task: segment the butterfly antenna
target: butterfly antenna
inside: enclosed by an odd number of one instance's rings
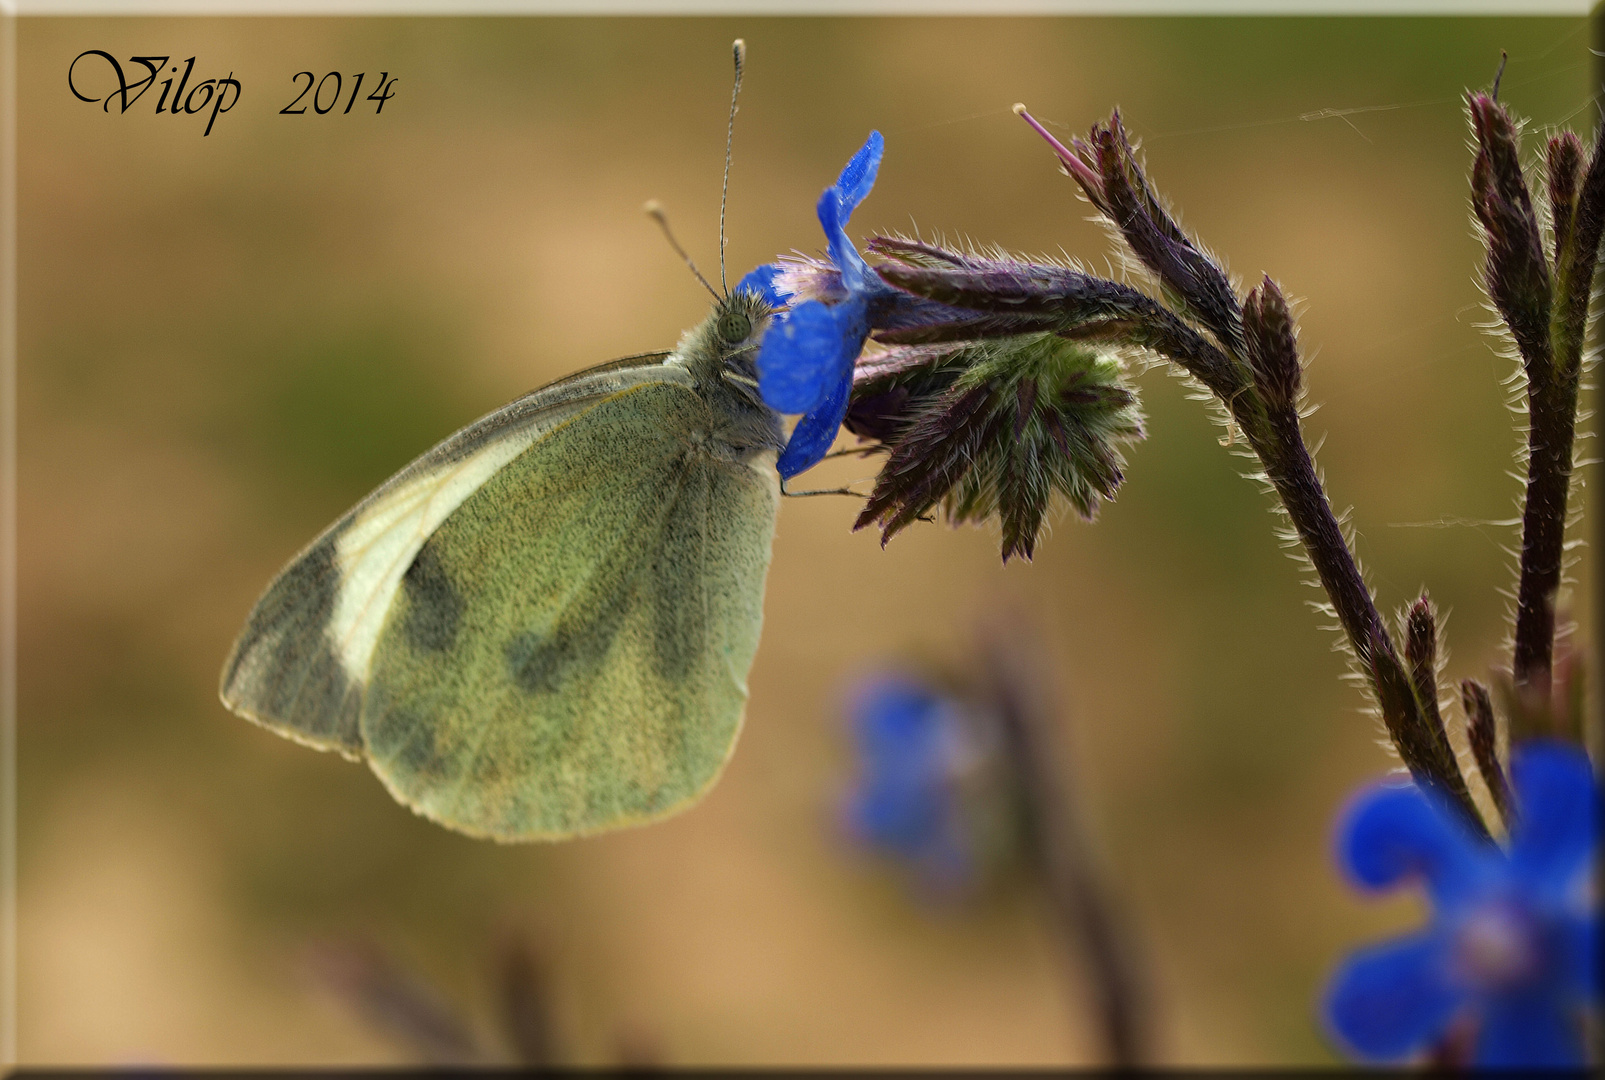
[[[732,154],[734,120],[737,112],[737,101],[741,86],[746,49],[743,39],[738,38],[733,41],[734,79],[727,129],[727,142],[721,198],[721,207],[719,225],[719,244],[721,287],[728,297],[725,258],[725,226],[728,185]]]
[[[657,222],[671,246],[680,256],[700,283],[709,291],[716,301],[722,300],[721,296],[709,283],[696,267],[694,262],[675,238],[662,206],[656,199],[648,201],[644,207],[645,212]]]

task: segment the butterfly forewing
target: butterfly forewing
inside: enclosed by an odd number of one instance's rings
[[[649,354],[594,368],[528,394],[444,440],[393,477],[315,539],[275,579],[253,609],[223,671],[221,695],[228,708],[297,741],[359,759],[362,755],[358,719],[374,638],[402,574],[433,528],[483,481],[546,434],[604,397],[645,381],[686,379],[682,369],[660,363],[666,354]]]

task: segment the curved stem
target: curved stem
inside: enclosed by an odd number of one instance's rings
[[[1320,482],[1293,406],[1267,407],[1252,390],[1237,395],[1228,405],[1262,464],[1311,560],[1353,650],[1369,676],[1388,732],[1415,780],[1444,792],[1459,804],[1474,827],[1487,836],[1487,829],[1474,803],[1440,718],[1436,724],[1417,698],[1412,679],[1402,663]]]

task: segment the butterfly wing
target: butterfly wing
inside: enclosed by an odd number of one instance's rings
[[[716,426],[707,405],[667,366],[613,372],[584,392],[536,392],[515,421],[500,412],[431,451],[342,519],[287,568],[258,606],[225,674],[224,698],[233,708],[300,740],[366,759],[396,797],[419,812],[464,832],[509,840],[571,836],[661,818],[697,798],[716,778],[735,743],[746,695],[745,678],[756,648],[778,494],[771,462],[739,463],[707,439]]]
[[[251,612],[223,670],[220,695],[229,709],[298,742],[356,759],[362,758],[359,718],[368,665],[379,624],[401,577],[430,533],[480,484],[545,435],[604,397],[647,381],[684,378],[683,370],[660,363],[666,354],[648,354],[590,369],[528,394],[447,438],[382,485],[313,541],[280,572]]]

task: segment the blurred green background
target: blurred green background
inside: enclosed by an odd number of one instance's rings
[[[1502,96],[1538,126],[1589,122],[1587,37],[1582,19],[495,19],[28,19],[20,23],[20,1045],[24,1063],[362,1063],[406,1060],[309,978],[301,958],[310,940],[373,939],[469,1011],[489,1015],[486,968],[496,934],[519,927],[537,942],[549,970],[558,1033],[572,1060],[606,1064],[628,1043],[683,1063],[1089,1063],[1099,1047],[1034,896],[1009,894],[973,909],[929,910],[837,837],[835,808],[850,767],[839,714],[844,686],[886,660],[913,653],[966,664],[975,616],[1008,597],[1045,626],[1094,841],[1152,962],[1164,1061],[1214,1064],[1330,1061],[1312,1006],[1327,969],[1348,947],[1419,918],[1412,900],[1368,901],[1348,892],[1329,862],[1328,829],[1348,791],[1394,766],[1309,601],[1318,597],[1278,547],[1268,505],[1182,384],[1156,370],[1141,377],[1152,434],[1130,453],[1126,487],[1094,526],[1063,518],[1031,564],[998,565],[995,534],[921,525],[882,549],[842,499],[790,501],[781,513],[746,732],[725,778],[702,805],[665,824],[565,845],[509,848],[464,839],[412,817],[362,768],[291,744],[227,714],[216,700],[217,671],[252,601],[283,561],[370,487],[455,427],[552,378],[617,355],[671,346],[707,300],[639,208],[658,197],[699,264],[713,267],[732,37],[749,42],[727,225],[732,278],[781,251],[822,247],[813,203],[872,127],[889,144],[876,191],[854,217],[854,234],[916,229],[1110,266],[1111,248],[1038,139],[1008,111],[1015,100],[1072,134],[1119,107],[1184,221],[1247,282],[1269,271],[1302,305],[1319,458],[1387,612],[1429,587],[1446,610],[1453,680],[1501,662],[1511,528],[1401,525],[1514,516],[1513,428],[1500,383],[1512,368],[1483,335],[1461,91],[1488,83],[1507,49]],[[154,94],[121,115],[73,99],[65,71],[83,50],[196,58],[195,81],[232,72],[244,95],[204,138],[204,117],[154,116]],[[284,117],[300,70],[399,77],[385,110]],[[820,469],[820,482],[868,475],[852,458]]]

